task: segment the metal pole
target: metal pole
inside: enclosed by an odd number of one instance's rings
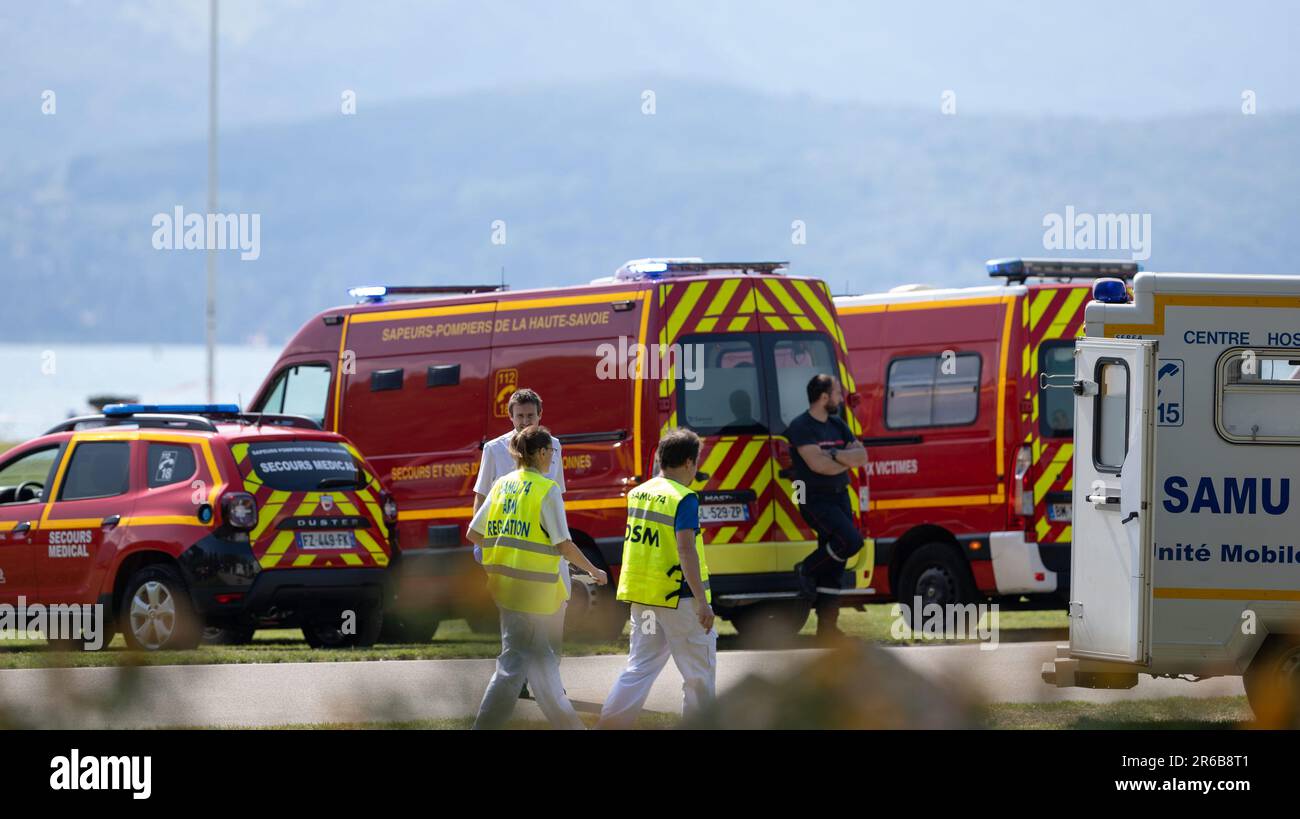
[[[218,196],[217,157],[218,116],[217,112],[218,74],[218,0],[209,0],[210,10],[209,115],[208,164],[208,190],[207,211],[209,215],[216,213]],[[206,260],[207,293],[206,298],[206,385],[207,401],[213,404],[216,400],[215,374],[216,318],[216,249],[212,237],[208,237]]]

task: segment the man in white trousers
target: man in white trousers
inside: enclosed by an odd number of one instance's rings
[[[629,661],[605,701],[598,726],[602,728],[631,728],[660,672],[671,655],[684,680],[684,717],[691,717],[714,697],[716,682],[716,635],[707,568],[699,525],[699,496],[689,487],[696,475],[701,440],[689,429],[674,429],[662,436],[657,449],[660,474],[628,493],[628,514],[617,599],[631,603],[631,636]]]

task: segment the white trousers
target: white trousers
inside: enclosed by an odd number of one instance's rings
[[[630,651],[628,664],[615,683],[602,708],[600,723],[601,728],[630,728],[643,706],[655,681],[671,656],[683,679],[683,716],[690,717],[714,698],[716,683],[716,629],[705,631],[698,622],[694,600],[686,599],[676,609],[632,604]]]
[[[565,693],[559,671],[558,640],[563,628],[564,607],[555,615],[536,615],[500,609],[502,651],[497,660],[496,669],[484,694],[474,729],[494,729],[503,727],[512,714],[526,679],[538,705],[554,728],[581,730],[585,727]]]

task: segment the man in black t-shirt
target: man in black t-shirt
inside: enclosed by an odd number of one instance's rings
[[[805,501],[798,506],[805,522],[818,533],[818,548],[795,568],[801,593],[815,601],[818,615],[817,636],[822,639],[843,636],[837,625],[840,599],[835,595],[817,592],[818,587],[838,588],[845,565],[863,546],[864,538],[857,526],[848,492],[849,470],[866,466],[867,452],[843,418],[844,401],[840,384],[830,375],[818,374],[806,385],[810,409],[792,420],[784,434],[790,442],[795,478],[803,483]]]

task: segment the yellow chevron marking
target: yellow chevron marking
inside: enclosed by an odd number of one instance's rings
[[[1065,328],[1074,317],[1079,308],[1088,294],[1088,290],[1084,288],[1078,288],[1070,291],[1064,304],[1057,312],[1047,330],[1047,335],[1054,337],[1060,337]]]
[[[785,283],[777,279],[770,278],[761,280],[767,285],[767,289],[775,296],[777,301],[784,307],[786,311],[792,315],[802,315],[804,312],[794,300],[786,288]]]
[[[1072,537],[1072,526],[1067,525],[1062,531],[1061,538],[1060,537],[1061,542],[1070,542]]]
[[[699,281],[690,284],[669,317],[667,328],[670,343],[676,340],[681,331],[684,324],[689,317],[708,285],[707,282]]]
[[[1037,506],[1065,467],[1068,460],[1061,460],[1054,457],[1034,484],[1034,501]],[[1071,445],[1063,444],[1061,448],[1065,449]]]
[[[316,556],[311,554],[299,554],[293,561],[292,566],[296,568],[310,566],[315,560]]]
[[[777,525],[789,540],[794,541],[800,539],[802,535],[800,528],[791,518],[782,504],[774,501],[773,505]]]
[[[698,470],[711,475],[726,456],[736,439],[732,438],[724,438],[717,441],[710,449],[703,463]]]
[[[756,302],[758,312],[768,314],[775,313],[775,309],[771,305],[758,290],[758,288],[753,288],[752,293]]]
[[[1046,289],[1038,292],[1034,298],[1031,306],[1030,317],[1030,330],[1034,329],[1037,325],[1053,298],[1055,291],[1050,289]]]
[[[806,281],[797,280],[791,283],[795,289],[804,299],[825,330],[843,345],[840,336],[838,325],[833,319],[821,300],[814,294]]]
[[[369,533],[363,530],[358,530],[356,534],[358,540],[367,550],[377,565],[382,566],[386,566],[389,561],[388,557]]]
[[[736,278],[723,281],[717,292],[706,309],[706,315],[711,316],[717,316],[723,313],[728,303],[731,299],[738,288],[741,280]]]
[[[296,516],[306,516],[312,514],[317,506],[317,502],[309,497],[302,502],[293,513]]]
[[[817,328],[811,320],[804,316],[801,315],[793,317],[795,322],[801,329],[808,331],[812,331]]]
[[[708,333],[713,331],[718,321],[718,317],[707,317],[702,319],[695,328],[697,333]]]
[[[724,526],[715,531],[712,540],[707,541],[712,545],[728,543],[737,531],[737,527],[733,526]]]
[[[1026,344],[1022,349],[1022,376],[1029,377],[1031,370],[1031,364],[1030,345]]]
[[[744,331],[749,323],[751,316],[741,316],[731,320],[731,321],[728,325],[728,332],[739,332]]]
[[[1048,523],[1045,519],[1041,518],[1037,521],[1035,528],[1038,542],[1042,542],[1045,540],[1050,528]]]
[[[996,471],[999,481],[1004,477],[1006,464],[1004,434],[1005,428],[1005,411],[1007,370],[1014,302],[1014,298],[1007,298],[1005,310],[1005,318],[1001,346],[997,386],[996,445]]]
[[[274,568],[284,554],[288,547],[292,542],[294,537],[292,532],[287,531],[278,533],[271,545],[263,555],[259,561],[260,565],[264,568]]]
[[[273,504],[267,503],[259,512],[259,518],[257,526],[250,534],[251,540],[256,540],[263,534],[274,519],[280,512],[282,508],[283,504]]]
[[[774,516],[768,513],[770,507],[764,507],[760,512],[755,522],[755,524],[744,538],[744,543],[754,543],[762,540],[773,523]]]
[[[344,563],[350,566],[358,566],[363,565],[364,561],[357,555],[351,552],[347,552],[340,555]]]
[[[788,326],[784,320],[776,316],[765,316],[766,321],[768,322],[769,326],[778,331],[784,331],[788,330]]]
[[[727,475],[719,485],[721,489],[732,489],[736,488],[755,459],[768,445],[767,439],[753,439],[746,444],[739,457]]]

